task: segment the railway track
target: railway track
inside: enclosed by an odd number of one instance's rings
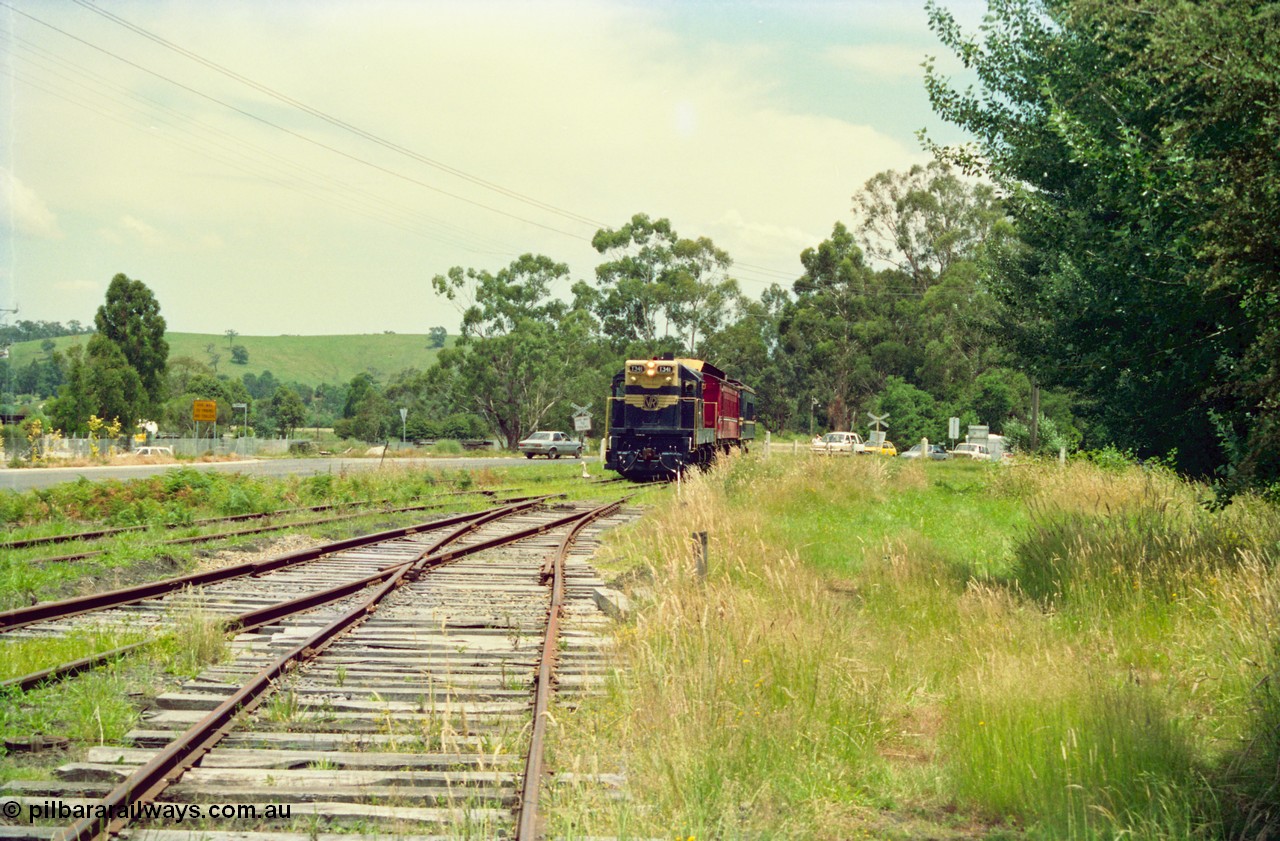
[[[0,836],[92,840],[107,830],[158,841],[172,837],[230,838],[242,830],[313,837],[330,823],[382,835],[533,838],[547,705],[554,668],[561,692],[589,691],[599,680],[601,626],[608,621],[595,606],[591,589],[600,584],[586,561],[598,531],[632,513],[562,507],[495,512],[487,522],[460,523],[446,534],[419,532],[340,552],[331,558],[354,574],[374,569],[365,587],[316,607],[271,617],[233,640],[233,656],[159,699],[144,723],[120,745],[92,748],[85,760],[60,767],[55,781],[10,782],[1,796],[22,804],[27,822],[0,832]],[[188,817],[181,823],[158,821],[31,821],[32,807],[55,801],[72,809],[142,803]],[[243,807],[245,812],[230,819],[208,816],[211,808]],[[270,610],[282,611],[278,593]]]
[[[261,519],[269,519],[289,515],[341,510],[362,507],[376,509],[389,503],[391,499],[351,501],[231,515],[198,519],[183,523],[165,523],[161,527],[167,529],[188,528]],[[25,538],[5,537],[4,544],[5,549],[14,550],[61,543],[81,541],[94,541],[119,535],[145,531],[151,526],[145,525],[106,527],[84,531]],[[476,490],[472,491],[458,491],[432,495],[433,500],[473,495],[497,496],[498,490]]]
[[[364,509],[353,513],[334,515],[316,519],[275,522],[259,526],[222,532],[206,533],[156,541],[151,545],[164,546],[180,546],[216,542],[292,529],[315,527],[355,520],[433,510],[447,507],[452,504],[448,499],[437,502],[407,506]],[[26,562],[34,564],[45,564],[62,563],[102,556],[108,552],[105,548],[63,555],[31,558]],[[520,501],[531,497],[513,497],[502,499],[494,499],[495,503],[508,503]]]

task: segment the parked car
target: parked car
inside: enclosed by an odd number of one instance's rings
[[[172,447],[166,446],[143,445],[135,448],[132,452],[135,456],[164,456],[172,458],[174,454]]]
[[[942,444],[929,444],[928,458],[932,460],[945,460],[950,458],[951,455]],[[899,457],[906,458],[919,458],[922,454],[922,449],[920,443],[899,454]]]
[[[811,452],[822,454],[847,454],[860,453],[864,445],[862,439],[857,433],[849,432],[830,432],[820,437],[815,437],[811,443]]]
[[[892,442],[886,440],[878,445],[873,442],[867,443],[861,452],[870,455],[875,455],[896,456],[898,451]]]
[[[958,458],[965,457],[977,460],[990,460],[990,452],[987,446],[975,443],[966,442],[956,445],[951,454]]]
[[[566,433],[558,431],[539,431],[518,442],[518,450],[531,459],[536,455],[544,455],[550,458],[559,458],[563,455],[568,455],[574,458],[580,457],[582,453],[582,443],[571,439]]]

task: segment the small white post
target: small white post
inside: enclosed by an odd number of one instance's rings
[[[764,457],[767,458],[770,456],[771,440],[771,433],[766,430],[765,435]]]

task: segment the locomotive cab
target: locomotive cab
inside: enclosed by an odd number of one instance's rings
[[[646,360],[628,360],[623,371],[613,378],[609,404],[605,467],[637,480],[669,478],[690,465],[708,466],[718,452],[722,452],[754,436],[754,393],[739,381],[731,380],[712,364],[696,359],[655,358]]]

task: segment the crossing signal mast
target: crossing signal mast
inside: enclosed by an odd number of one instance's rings
[[[885,430],[889,426],[885,421],[889,419],[889,414],[879,415],[868,413],[868,416],[871,420],[874,428],[871,432],[870,437],[877,447],[882,445],[885,439]]]

